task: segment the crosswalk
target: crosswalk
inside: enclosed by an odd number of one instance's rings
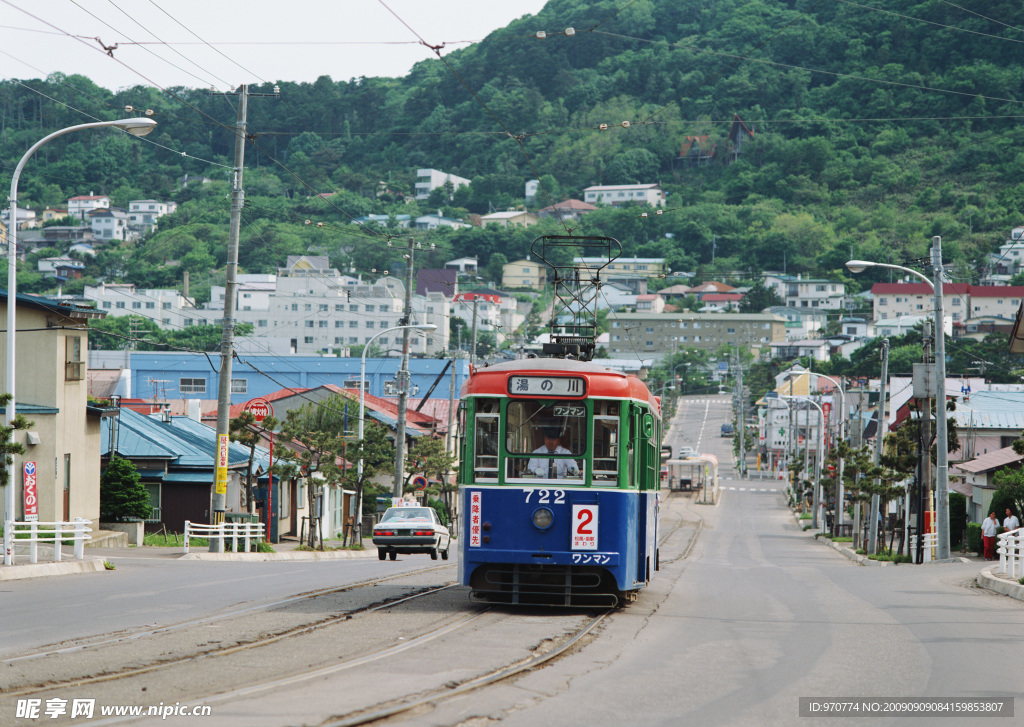
[[[721,486],[720,490],[756,492],[777,492],[781,491],[781,488],[759,488],[749,487]]]

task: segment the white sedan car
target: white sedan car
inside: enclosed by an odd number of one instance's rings
[[[449,559],[450,537],[449,530],[441,522],[433,508],[407,506],[387,509],[379,523],[374,527],[372,541],[377,546],[379,560],[385,560],[388,556],[392,561],[400,554],[429,553],[432,559],[436,560],[439,554],[443,560]]]

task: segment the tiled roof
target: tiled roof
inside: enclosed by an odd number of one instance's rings
[[[875,283],[871,289],[871,293],[876,296],[881,295],[933,295],[933,290],[928,284],[922,283]],[[965,283],[943,283],[943,296],[969,295],[972,285]]]
[[[972,460],[953,465],[951,467],[965,472],[978,473],[986,472],[1024,461],[1024,456],[1016,454],[1011,447],[1005,447],[979,456]]]

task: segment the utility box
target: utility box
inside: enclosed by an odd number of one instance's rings
[[[912,381],[913,391],[913,397],[917,399],[936,398],[937,394],[937,383],[935,373],[935,363],[915,363],[913,366]]]

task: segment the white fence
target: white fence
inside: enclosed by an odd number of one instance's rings
[[[227,539],[231,538],[231,552],[238,552],[238,545],[241,541],[244,546],[242,552],[249,552],[252,538],[258,542],[264,539],[264,523],[222,523],[217,525],[193,523],[186,520],[184,532],[184,553],[188,554],[190,550],[190,537],[204,537],[215,543],[216,552],[225,553],[225,543]]]
[[[1024,549],[1024,527],[997,535],[997,551],[999,555],[1000,567],[1000,572],[1015,580],[1022,576],[1022,549]]]
[[[74,557],[79,560],[84,559],[84,551],[85,541],[91,539],[91,521],[76,517],[74,522],[4,521],[4,565],[15,565],[16,547],[27,546],[30,563],[39,563],[39,543],[52,544],[54,562],[60,562],[62,558],[61,544],[72,540]]]
[[[935,549],[938,543],[938,533],[925,533],[923,537],[923,541],[922,562],[926,563],[931,562],[935,559]],[[911,555],[916,558],[917,546],[917,535],[909,537],[909,546]]]

